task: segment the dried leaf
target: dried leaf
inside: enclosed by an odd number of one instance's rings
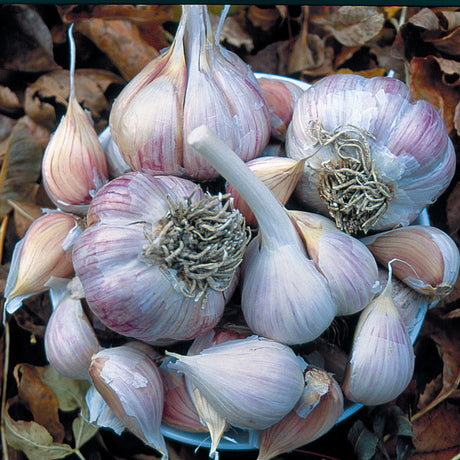
[[[0,6],[0,26],[2,41],[2,45],[0,48],[0,68],[14,71],[27,72],[46,72],[60,67],[54,62],[53,53],[53,45],[49,31],[39,14],[27,5],[7,5]]]
[[[452,59],[447,59],[435,56],[433,57],[437,62],[442,73],[442,82],[447,86],[456,86],[460,85],[460,62]]]
[[[426,41],[430,42],[439,51],[448,55],[455,56],[460,56],[460,27],[458,27],[448,34],[440,38],[431,39]]]
[[[51,131],[55,130],[61,118],[66,112],[69,89],[69,70],[58,70],[43,75],[25,90],[25,111],[35,122],[46,127]],[[106,127],[113,99],[125,83],[123,79],[111,72],[100,69],[77,69],[75,73],[75,89],[78,102],[85,108],[90,111],[97,133]],[[109,95],[112,84],[117,89]]]
[[[377,7],[365,6],[341,6],[338,11],[327,17],[322,17],[315,19],[315,22],[323,26],[336,38],[338,42],[346,46],[361,46],[378,36],[382,29],[384,24],[385,18],[384,14],[379,11]]]
[[[0,110],[12,115],[17,114],[22,112],[22,107],[20,103],[19,99],[15,92],[12,91],[9,87],[0,85]]]
[[[451,30],[455,29],[460,26],[460,11],[453,11],[444,9],[436,13],[440,19],[443,29],[447,30]]]
[[[417,460],[423,458],[423,460],[451,460],[459,451],[459,443],[458,428],[460,425],[460,416],[457,405],[445,402],[412,423],[414,434],[414,440],[417,450],[415,455],[410,459]]]
[[[242,27],[239,21],[233,16],[228,16],[225,21],[220,36],[220,42],[230,45],[236,48],[244,48],[248,53],[252,51],[254,47],[254,42],[252,36],[247,33]],[[219,21],[219,17],[210,13],[210,19],[213,30],[216,29]]]
[[[375,434],[366,428],[361,420],[357,420],[353,425],[350,430],[348,434],[348,439],[353,446],[356,455],[359,460],[368,460],[372,459],[376,451],[379,440],[376,434]]]
[[[29,202],[33,202],[34,191],[36,190],[36,182],[39,177],[41,169],[41,162],[43,153],[49,138],[49,132],[43,128],[37,125],[27,117],[23,117],[16,124],[11,133],[8,146],[6,163],[2,167],[5,172],[4,180],[2,185],[0,178],[0,217],[6,215],[12,208],[8,201],[9,200]]]
[[[409,19],[409,23],[417,27],[433,32],[433,31],[438,32],[440,29],[440,25],[439,20],[435,13],[431,9],[427,8],[423,8],[423,9]]]
[[[36,367],[26,363],[15,365],[14,374],[18,388],[18,395],[19,401],[29,409],[33,416],[34,421],[44,427],[52,435],[54,442],[62,442],[65,434],[64,427],[59,420],[58,410],[59,406],[56,397],[50,388],[42,382],[38,371]]]
[[[81,19],[76,23],[75,29],[83,34],[96,44],[96,46],[108,56],[126,80],[130,80],[152,60],[159,55],[158,51],[147,43],[142,37],[137,27],[130,20],[112,20],[97,18]]]
[[[9,413],[9,409],[18,401],[16,397],[7,401],[4,413],[4,418],[6,438],[9,445],[14,448],[24,452],[29,460],[50,460],[63,458],[75,452],[74,449],[67,444],[55,443],[49,432],[41,425],[33,421],[28,422],[19,420],[17,421],[12,418]]]
[[[289,54],[289,41],[278,41],[267,46],[253,56],[249,56],[247,60],[254,72],[271,73],[282,75],[288,75],[287,65]]]
[[[13,200],[9,200],[8,202],[14,210],[14,220],[16,232],[20,238],[22,238],[33,221],[42,215],[43,215],[43,208],[40,206],[33,203],[18,202]],[[38,189],[38,183],[37,186]]]
[[[256,5],[250,5],[247,12],[247,19],[252,25],[252,26],[260,29],[263,31],[267,31],[271,30],[280,19],[280,12],[276,6],[261,7]]]
[[[455,185],[447,198],[446,211],[446,215],[449,235],[460,245],[460,180]],[[457,133],[460,133],[460,103],[458,103],[456,107],[455,114],[455,120],[454,122]]]

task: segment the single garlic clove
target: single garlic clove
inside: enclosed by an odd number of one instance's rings
[[[73,379],[89,379],[88,371],[91,363],[92,356],[97,353],[100,347],[97,337],[83,310],[80,300],[74,299],[67,294],[59,303],[53,311],[46,326],[44,342],[46,355],[49,362],[52,367],[63,376]]]
[[[50,198],[60,209],[79,214],[85,214],[93,195],[108,179],[107,165],[105,155],[89,116],[78,102],[76,97],[73,78],[75,63],[75,48],[71,32],[72,26],[69,30],[69,38],[71,45],[70,95],[67,110],[47,146],[43,157],[42,166],[43,183]]]
[[[183,431],[192,432],[207,432],[208,430],[201,421],[190,395],[185,382],[185,377],[172,369],[168,368],[168,363],[171,358],[165,358],[159,367],[159,369],[163,382],[165,393],[164,405],[162,419],[162,423],[169,426]]]
[[[303,364],[290,348],[274,341],[256,336],[252,336],[245,339],[230,340],[206,349],[197,355],[185,356],[169,353],[168,354],[178,359],[170,364],[171,368],[183,373],[196,386],[212,407],[232,425],[249,429],[264,429],[280,420],[292,409],[303,391]]]
[[[166,443],[160,431],[160,427],[164,400],[164,389],[161,376],[154,360],[159,356],[151,347],[140,342],[134,342],[124,345],[102,350],[94,355],[90,366],[89,373],[95,388],[101,395],[113,413],[124,425],[128,429],[146,443],[159,451],[164,459],[168,457]]]
[[[52,277],[59,278],[68,278],[74,273],[71,257],[71,249],[76,236],[81,232],[78,219],[71,215],[59,212],[50,212],[35,220],[28,229],[24,237],[16,245],[14,250],[10,269],[7,279],[4,293],[6,300],[5,306],[8,313],[14,313],[22,304],[23,300],[33,295],[48,289],[47,284]]]
[[[327,280],[332,293],[337,304],[337,315],[349,315],[360,311],[367,306],[377,292],[379,285],[378,271],[377,264],[373,255],[363,242],[337,229],[331,220],[317,214],[301,211],[291,211],[290,213],[306,245],[309,256],[314,260],[317,267]]]
[[[264,97],[266,100],[270,111],[271,121],[271,135],[280,140],[284,140],[287,128],[291,120],[296,101],[300,97],[304,90],[297,85],[287,81],[282,81],[267,77],[263,77],[258,80]]]
[[[301,397],[291,412],[280,421],[263,431],[260,436],[258,460],[268,460],[316,440],[330,430],[335,424],[343,411],[344,401],[343,395],[339,385],[332,376],[322,369],[314,366],[308,366],[305,373],[305,387]]]
[[[394,275],[420,294],[431,296],[438,300],[451,292],[458,278],[460,265],[460,259],[458,247],[449,235],[437,228],[423,225],[414,225],[407,227],[403,227],[380,233],[362,239],[374,255],[378,262],[385,266],[388,262],[394,259],[392,266]]]
[[[386,288],[362,311],[358,322],[342,388],[345,396],[352,401],[371,406],[384,404],[398,397],[405,389],[409,383],[413,374],[415,358],[412,344],[409,335],[402,319],[392,299],[391,274],[390,270]]]
[[[246,164],[262,181],[274,194],[283,205],[287,202],[294,190],[298,180],[303,172],[303,168],[304,160],[296,161],[285,157],[265,156],[248,161]],[[234,206],[244,215],[247,224],[253,227],[257,227],[257,220],[249,207],[244,200],[231,184],[226,184],[226,192],[231,194],[234,198]]]

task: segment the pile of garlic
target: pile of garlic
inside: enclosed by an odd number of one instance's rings
[[[50,364],[64,376],[92,382],[87,398],[92,422],[120,433],[126,428],[167,458],[167,447],[161,431],[162,424],[192,433],[210,433],[210,457],[215,457],[222,436],[231,436],[235,428],[249,431],[259,449],[258,460],[266,460],[315,440],[330,429],[343,413],[344,399],[368,405],[385,404],[399,396],[412,379],[414,364],[411,329],[428,308],[450,292],[459,274],[459,250],[450,237],[436,227],[408,224],[445,190],[454,173],[454,150],[439,116],[428,103],[412,101],[405,85],[389,77],[367,79],[354,75],[334,75],[319,81],[302,94],[270,80],[261,86],[248,66],[218,43],[225,12],[214,36],[205,6],[186,5],[173,43],[126,86],[115,102],[110,117],[110,137],[104,151],[88,116],[75,98],[73,79],[67,112],[50,141],[43,158],[43,183],[56,208],[35,221],[15,249],[5,291],[7,313],[15,313],[25,298],[50,288],[54,309],[46,328],[45,351]],[[320,349],[321,338],[337,316],[360,316],[348,359],[341,366],[329,365],[330,356],[323,352],[319,363],[299,345]],[[262,156],[271,136],[286,144],[287,157]],[[227,325],[232,303],[242,312],[240,324]],[[215,195],[204,190],[220,183],[226,178],[226,188]],[[101,343],[100,329],[111,331],[116,341]],[[286,209],[292,192],[297,197],[298,209]]]

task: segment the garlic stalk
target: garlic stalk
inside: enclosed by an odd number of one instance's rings
[[[94,194],[108,179],[107,165],[104,152],[90,118],[78,102],[75,93],[74,79],[75,65],[75,47],[73,39],[71,26],[69,30],[69,39],[71,47],[70,92],[67,110],[47,146],[43,157],[42,170],[44,187],[52,201],[62,210],[82,215],[86,213],[87,207]]]
[[[241,263],[248,237],[243,218],[239,212],[232,209],[231,202],[222,203],[225,196],[206,195],[194,182],[172,176],[155,176],[140,172],[132,172],[118,177],[107,184],[96,194],[89,208],[87,218],[88,227],[75,243],[73,254],[73,264],[82,284],[89,307],[105,326],[117,332],[149,343],[162,344],[192,339],[216,326],[223,313],[224,306],[236,287]]]
[[[110,129],[124,159],[133,170],[149,171],[155,174],[169,174],[203,180],[217,177],[218,173],[198,155],[186,142],[188,134],[197,126],[205,122],[236,150],[239,156],[246,161],[261,155],[269,141],[270,127],[268,108],[256,78],[248,66],[235,54],[222,48],[213,35],[206,5],[182,5],[182,14],[174,40],[170,47],[148,65],[128,84],[115,101],[110,117]]]
[[[288,346],[261,337],[253,336],[247,338],[231,340],[202,350],[198,355],[184,356],[167,352],[167,354],[178,359],[168,365],[173,369],[182,373],[193,382],[212,407],[233,426],[249,429],[264,429],[278,421],[292,409],[303,391],[303,363]]]
[[[338,227],[350,234],[362,234],[371,231],[380,231],[410,224],[426,206],[438,198],[447,187],[453,176],[455,168],[455,151],[441,117],[433,106],[422,100],[414,101],[407,86],[397,79],[386,77],[367,78],[351,74],[335,74],[316,81],[298,100],[286,136],[286,152],[288,157],[295,159],[307,158],[303,175],[296,190],[297,196],[306,207],[333,217]]]
[[[313,261],[308,258],[303,244],[294,225],[283,207],[270,191],[236,155],[229,147],[205,126],[201,126],[192,132],[188,139],[191,145],[195,148],[228,180],[244,199],[254,213],[259,224],[260,238],[260,246],[258,239],[253,239],[248,248],[243,265],[243,281],[241,305],[247,323],[254,333],[288,344],[304,343],[314,340],[330,325],[337,311],[337,306],[333,298],[326,280],[318,271]]]
[[[370,406],[384,404],[398,397],[405,389],[410,382],[413,374],[415,359],[412,343],[404,323],[392,299],[391,263],[389,263],[389,273],[386,287],[361,313],[356,329],[353,343],[342,387],[343,392],[348,399]]]

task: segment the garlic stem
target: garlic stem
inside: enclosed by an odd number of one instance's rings
[[[75,44],[72,31],[73,29],[73,23],[69,26],[68,35],[70,46],[70,81],[69,104],[75,95],[74,75],[75,73],[76,51]]]
[[[246,202],[256,217],[262,234],[262,244],[277,247],[281,245],[299,244],[300,240],[295,228],[284,208],[273,194],[266,186],[246,165],[236,154],[233,150],[229,147],[208,128],[203,125],[192,131],[188,137],[189,144],[197,150],[240,194]]]

